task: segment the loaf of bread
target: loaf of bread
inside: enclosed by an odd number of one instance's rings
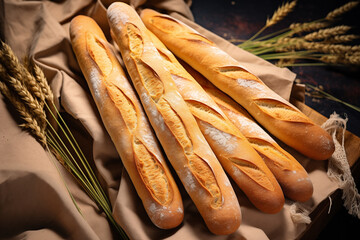
[[[324,160],[329,158],[332,154],[334,150],[334,144],[330,135],[323,129],[314,123],[298,109],[282,98],[268,87],[257,77],[248,71],[234,59],[215,45],[214,43],[183,23],[167,15],[162,14],[150,9],[144,9],[141,14],[142,19],[148,29],[154,33],[175,55],[183,60],[204,76],[216,86],[231,97],[248,111],[262,126],[279,139],[306,156],[318,160]]]
[[[181,95],[189,107],[199,126],[203,134],[219,160],[226,171],[247,196],[250,201],[260,210],[267,213],[276,213],[282,209],[284,202],[284,197],[281,189],[277,181],[258,153],[253,148],[237,127],[235,127],[214,101],[195,80],[184,68],[178,61],[174,55],[167,49],[157,37],[150,32],[150,35],[155,46],[163,59]]]
[[[71,21],[70,28],[71,43],[81,69],[86,79],[103,122],[118,152],[151,221],[158,227],[164,229],[174,228],[183,221],[183,206],[180,193],[163,156],[159,145],[135,92],[132,87],[102,31],[94,20],[85,16],[77,16]]]
[[[165,67],[162,59],[153,44],[139,16],[133,8],[124,3],[114,3],[109,6],[107,13],[112,34],[119,48],[126,67],[152,126],[171,164],[175,170],[189,195],[198,209],[210,231],[216,234],[229,234],[237,230],[241,221],[241,213],[238,201],[230,182],[216,157],[201,132],[187,105],[180,95],[170,74]]]
[[[259,126],[253,118],[249,115],[245,109],[211,83],[200,74],[185,63],[182,63],[185,68],[192,76],[203,88],[209,96],[213,99],[228,118],[242,133],[263,159],[281,186],[286,197],[295,201],[303,202],[309,200],[312,196],[313,190],[313,186],[308,174],[301,164],[290,154],[281,147],[264,129]]]

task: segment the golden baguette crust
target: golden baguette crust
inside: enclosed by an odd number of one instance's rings
[[[215,102],[183,67],[176,58],[162,43],[155,35],[149,32],[153,43],[158,50],[180,93],[189,107],[199,126],[206,139],[226,171],[243,191],[254,205],[263,212],[270,213],[276,213],[282,209],[284,202],[284,197],[281,189],[277,181],[262,159],[238,129],[230,121]]]
[[[113,37],[118,45],[128,71],[155,132],[164,150],[188,193],[198,209],[210,231],[216,234],[229,234],[237,230],[241,221],[241,215],[239,203],[229,181],[220,164],[211,150],[184,101],[178,91],[170,75],[164,67],[160,56],[147,34],[147,30],[133,8],[123,3],[112,3],[107,11],[108,18]]]
[[[230,96],[241,105],[264,127],[275,136],[287,144],[310,158],[318,160],[324,160],[330,157],[334,150],[334,144],[330,135],[323,129],[319,126],[315,124],[306,116],[294,106],[282,98],[268,87],[258,78],[248,71],[229,55],[220,49],[212,42],[191,28],[171,17],[146,8],[141,14],[142,19],[146,26],[151,31],[176,55],[202,74],[217,87]]]
[[[85,16],[77,16],[71,21],[70,30],[71,41],[76,56],[82,71],[87,81],[103,122],[110,136],[133,183],[138,194],[142,201],[147,213],[154,224],[160,228],[167,229],[177,227],[183,221],[183,208],[181,196],[177,186],[167,166],[159,145],[139,101],[126,76],[104,35],[102,31],[93,19]]]
[[[248,140],[254,148],[262,157],[267,165],[275,176],[282,188],[285,196],[295,201],[303,202],[308,200],[312,197],[313,191],[313,186],[308,174],[301,164],[290,154],[278,145],[274,139],[264,130],[260,127],[252,117],[236,102],[212,84],[199,73],[183,62],[185,68],[203,88],[214,100],[224,113],[230,120],[243,134]]]

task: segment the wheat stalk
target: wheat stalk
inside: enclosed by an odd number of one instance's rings
[[[346,35],[332,36],[331,38],[327,39],[326,38],[326,42],[331,43],[342,43],[351,42],[355,40],[360,38],[360,36],[353,34],[350,34]]]
[[[339,62],[340,61],[340,57],[337,55],[325,55],[321,57],[320,56],[320,60],[327,63],[335,64]]]
[[[30,75],[22,82],[26,82],[25,83],[29,89],[39,100],[39,101],[43,103],[46,100],[45,95],[39,83],[38,85],[37,77],[35,74],[34,68],[35,64],[30,59],[26,58],[25,58],[24,62],[24,66],[25,66],[28,73],[30,73],[25,75]]]
[[[46,100],[50,102],[53,101],[53,94],[51,89],[43,72],[39,66],[37,65],[32,61],[28,60],[27,67],[30,72],[32,72],[32,76],[33,75],[37,85],[38,85],[42,93]]]
[[[294,58],[282,58],[276,63],[274,64],[279,67],[283,67],[288,66],[294,64],[296,59]]]
[[[324,43],[310,42],[302,41],[302,45],[305,49],[309,49],[318,51],[326,53],[341,54],[342,54],[345,52],[349,52],[352,50],[352,46],[350,46],[339,44],[330,44]]]
[[[41,131],[45,131],[46,125],[46,114],[44,110],[44,102],[45,98],[43,93],[32,74],[21,64],[10,47],[10,46],[4,43],[1,43],[1,48],[0,59],[3,64],[0,70],[0,74],[2,78],[8,81],[8,85],[14,90],[29,109],[29,114],[33,115],[39,124]]]
[[[304,49],[309,50],[314,50],[319,52],[337,54],[354,53],[358,51],[359,51],[360,46],[357,45],[353,46],[340,44],[336,44],[320,42],[309,42],[302,38],[297,37],[295,38],[284,38],[278,41],[279,48],[278,46],[277,50],[280,51],[285,51],[300,50]]]
[[[341,16],[348,12],[357,6],[359,2],[357,1],[351,1],[353,2],[349,2],[338,8],[328,13],[325,19],[331,21],[335,20]]]
[[[245,45],[249,42],[256,38],[259,35],[267,28],[275,24],[280,21],[294,9],[296,5],[297,1],[298,0],[295,0],[289,3],[290,2],[288,2],[279,7],[274,13],[271,19],[267,19],[265,26],[259,30],[259,31],[246,41],[242,44]]]
[[[317,97],[324,97],[330,100],[341,103],[359,112],[360,112],[360,107],[358,107],[356,106],[343,101],[324,91],[323,91],[321,86],[317,87],[307,83],[305,83],[305,86],[308,87],[314,91],[316,91],[315,94],[310,93],[310,96]]]
[[[351,46],[351,51],[347,53],[356,54],[356,53],[359,54],[360,50],[360,45],[353,45],[355,46]]]
[[[7,44],[1,42],[0,60],[0,90],[3,94],[12,104],[25,122],[19,126],[30,131],[39,142],[48,150],[49,145],[60,163],[66,168],[83,187],[83,188],[105,214],[111,223],[118,231],[123,239],[128,239],[121,227],[117,223],[112,215],[111,205],[94,172],[91,167],[82,151],[64,120],[58,111],[53,101],[53,94],[41,69],[33,62],[26,60],[25,67],[20,63],[15,55]],[[61,130],[67,142],[61,138],[54,127],[47,118],[44,110],[44,106]],[[80,211],[71,193],[68,189],[70,195],[79,211]],[[75,152],[74,157],[72,152]]]
[[[267,19],[265,27],[269,27],[279,22],[291,12],[292,12],[296,5],[297,1],[298,0],[293,0],[295,1],[285,3],[276,10],[273,15],[270,19]]]
[[[326,18],[319,19],[311,22],[299,23],[293,23],[287,28],[266,35],[259,38],[256,37],[267,27],[274,25],[283,19],[295,7],[296,1],[284,4],[276,10],[271,18],[267,20],[265,26],[252,37],[237,46],[267,60],[278,60],[277,65],[282,66],[286,66],[325,65],[325,63],[334,64],[337,60],[337,64],[359,65],[359,57],[360,45],[346,45],[360,36],[352,34],[345,35],[352,27],[342,25],[330,27],[338,18],[358,5],[358,2],[350,2],[328,13]],[[312,60],[308,63],[298,63],[300,60]]]
[[[28,70],[32,74],[32,78],[28,79],[28,81],[30,81],[37,86],[37,89],[33,89],[33,91],[37,91],[41,96],[41,101],[39,102],[45,103],[46,101],[50,103],[53,103],[54,98],[53,95],[52,91],[43,72],[39,66],[29,59],[26,59],[26,60],[25,64]],[[56,113],[54,104],[50,104],[46,108],[45,112],[46,112],[48,116],[50,111],[51,112]],[[50,118],[49,122],[52,126],[56,126],[56,122],[54,118]]]
[[[12,93],[8,87],[5,83],[0,81],[0,91],[11,103],[15,108],[20,115],[20,117],[26,122],[22,124],[19,126],[31,132],[35,137],[42,145],[42,146],[46,146],[47,143],[45,134],[44,129],[41,128],[38,122],[29,112],[24,103],[15,96]]]
[[[0,50],[1,48],[0,55],[0,62],[5,63],[4,66],[9,74],[10,75],[16,78],[21,78],[22,76],[21,72],[20,71],[19,66],[21,66],[18,59],[13,52],[10,47],[10,46],[4,43],[0,42]]]
[[[11,49],[9,45],[5,44],[1,43],[2,52],[1,50],[0,58],[1,62],[6,63],[5,65],[4,65],[9,75],[18,80],[27,87],[30,91],[29,91],[34,97],[39,99],[41,103],[42,102],[43,102],[44,95],[42,93],[32,74],[21,64]],[[26,61],[27,64],[30,61]]]
[[[302,46],[303,39],[302,39],[298,37],[284,37],[286,38],[282,38],[277,41],[277,46],[276,50],[280,52],[287,52],[302,49],[303,44]]]
[[[329,23],[327,22],[310,22],[308,23],[292,23],[289,27],[292,31],[291,33],[292,35],[301,33],[305,32],[309,32],[321,29],[329,26]]]
[[[351,26],[341,25],[340,26],[336,26],[331,28],[321,29],[315,32],[305,35],[304,38],[307,41],[311,41],[324,39],[335,36],[341,35],[345,33],[351,29]]]
[[[340,64],[338,63],[346,64],[359,65],[360,63],[360,56],[346,54],[342,56],[340,55],[335,55],[329,54],[331,55],[325,55],[321,57],[320,56],[320,61],[321,61],[332,64]]]
[[[349,54],[345,54],[344,59],[345,59],[344,63],[349,63],[355,65],[360,65],[360,56],[359,52],[355,52],[357,53]]]
[[[19,98],[24,102],[27,108],[29,108],[29,113],[35,117],[38,121],[41,127],[41,129],[45,129],[46,125],[46,115],[43,108],[43,104],[40,104],[38,100],[35,98],[33,96],[28,89],[24,86],[22,82],[10,76],[5,76],[4,75],[2,71],[2,77],[4,78],[6,77],[10,87],[18,94]]]

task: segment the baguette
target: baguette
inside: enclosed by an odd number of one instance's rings
[[[161,57],[153,45],[139,16],[133,8],[124,3],[112,3],[107,11],[108,19],[112,34],[119,48],[126,67],[152,126],[170,162],[178,175],[184,186],[203,218],[209,230],[215,234],[229,234],[237,230],[241,221],[241,213],[239,204],[230,182],[220,164],[206,141],[189,109],[179,93],[170,75],[164,66]]]
[[[71,21],[70,28],[71,43],[81,69],[86,79],[104,124],[115,146],[151,221],[158,227],[164,229],[174,228],[183,221],[183,206],[180,193],[163,156],[156,138],[152,131],[149,123],[138,99],[124,72],[99,26],[91,18],[84,16],[77,16]]]
[[[284,202],[284,196],[279,184],[260,156],[254,149],[242,134],[239,129],[235,127],[214,101],[195,80],[184,68],[178,61],[174,55],[167,49],[157,37],[150,32],[153,43],[164,60],[166,67],[170,73],[181,95],[184,99],[196,120],[203,134],[219,160],[226,171],[242,190],[256,207],[262,211],[268,213],[277,213],[282,209]]]
[[[210,81],[217,87],[231,97],[248,111],[262,126],[279,139],[306,156],[316,160],[324,160],[329,158],[334,151],[334,144],[330,135],[323,129],[314,123],[298,109],[282,98],[268,87],[257,77],[248,71],[243,67],[234,59],[215,45],[214,43],[183,23],[167,15],[161,14],[153,10],[146,9],[141,12],[142,19],[146,26],[151,31],[177,56],[186,62]]]
[[[300,163],[290,154],[281,147],[278,144],[267,132],[260,127],[252,117],[248,114],[246,110],[216,87],[212,84],[200,74],[193,69],[188,65],[183,63],[184,67],[213,99],[228,118],[242,133],[263,159],[281,186],[286,197],[295,201],[305,202],[311,198],[313,193],[313,185],[306,171]]]

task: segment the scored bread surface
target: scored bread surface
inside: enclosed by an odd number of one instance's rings
[[[280,147],[272,137],[263,129],[255,121],[241,106],[221,91],[208,81],[201,75],[189,66],[184,64],[186,68],[196,80],[213,99],[224,113],[230,120],[243,134],[254,148],[264,160],[280,184],[286,197],[287,197],[295,201],[306,201],[311,198],[313,191],[313,186],[308,174],[301,164],[290,154]]]
[[[77,16],[71,21],[70,32],[72,45],[82,71],[87,81],[104,124],[118,151],[122,161],[149,216],[155,225],[161,228],[172,228],[177,226],[183,221],[183,208],[180,193],[165,162],[155,136],[152,132],[151,128],[133,89],[127,79],[125,74],[105,37],[97,24],[91,18],[84,16]]]
[[[214,43],[202,36],[194,30],[177,20],[167,15],[161,14],[149,9],[144,9],[141,14],[142,19],[145,24],[173,53],[186,62],[212,82],[217,87],[226,93],[241,105],[264,127],[275,136],[290,146],[309,157],[318,160],[324,160],[330,157],[334,150],[334,144],[330,135],[319,126],[315,124],[306,116],[294,106],[282,98],[269,88],[257,77],[248,71],[229,55],[217,47]]]
[[[218,207],[221,203],[221,193],[213,173],[209,166],[193,152],[192,144],[181,118],[176,111],[173,110],[169,102],[164,97],[164,88],[163,83],[157,74],[151,67],[141,60],[144,45],[136,27],[129,23],[126,28],[127,34],[129,38],[129,46],[132,57],[137,60],[137,69],[141,79],[152,100],[157,104],[157,108],[164,119],[164,123],[168,126],[179,143],[184,150],[187,157],[189,166],[191,171],[199,181],[209,192],[213,198],[213,206]]]
[[[260,156],[255,151],[239,130],[230,121],[214,101],[176,59],[174,55],[150,32],[150,35],[155,46],[164,60],[165,65],[172,77],[178,89],[198,123],[202,132],[225,169],[247,196],[254,205],[264,212],[274,213],[281,210],[284,202],[284,198],[280,187],[277,181]]]
[[[239,227],[241,219],[240,208],[236,196],[226,175],[206,141],[189,109],[179,93],[170,75],[166,70],[163,64],[163,60],[152,43],[145,28],[135,10],[125,3],[114,3],[107,9],[108,17],[113,37],[118,45],[124,62],[150,121],[171,163],[183,184],[205,221],[209,229],[216,234],[228,234],[235,231]]]

